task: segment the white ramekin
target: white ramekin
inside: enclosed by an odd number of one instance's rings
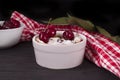
[[[23,23],[20,22],[20,27],[19,28],[7,29],[0,30],[0,49],[7,48],[11,47],[18,43],[21,37],[22,33],[22,32],[24,28],[25,27]],[[4,21],[0,21],[0,25],[2,25]]]
[[[43,67],[49,68],[52,69],[66,69],[73,68],[81,64],[84,58],[85,49],[86,45],[86,37],[84,35],[80,34],[80,36],[81,36],[83,40],[81,42],[71,45],[44,45],[39,43],[35,40],[38,35],[35,35],[32,40],[35,54],[35,56],[37,64]]]

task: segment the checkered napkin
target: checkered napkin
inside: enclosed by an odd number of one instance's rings
[[[80,27],[76,25],[49,25],[49,27],[53,27],[57,30],[59,30],[72,29],[72,30],[80,33],[86,36],[87,38],[87,44],[86,48],[85,57],[94,63],[98,66],[104,68],[109,71],[113,73],[115,75],[120,78],[120,45],[113,41],[101,34],[97,33],[92,33],[87,31]],[[11,16],[11,18],[13,18],[20,21],[24,23],[26,27],[24,28],[23,33],[21,39],[21,41],[30,41],[34,35],[39,34],[41,30],[45,28],[47,26],[44,24],[38,23],[38,22],[25,16],[22,14],[16,11],[14,11]]]

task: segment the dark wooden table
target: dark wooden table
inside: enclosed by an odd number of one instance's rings
[[[95,64],[91,62],[86,59],[84,59],[83,64],[75,68],[71,69],[59,70],[53,70],[41,67],[42,66],[37,65],[35,60],[34,51],[32,46],[32,42],[22,42],[24,43],[20,43],[15,46],[11,48],[5,49],[0,49],[0,80],[120,80],[120,79],[110,72],[102,68],[97,67]]]

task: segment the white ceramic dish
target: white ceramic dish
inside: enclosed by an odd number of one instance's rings
[[[22,23],[20,23],[20,27],[19,28],[9,29],[0,30],[0,49],[8,48],[13,46],[18,43],[21,37],[23,29],[24,29],[24,24]],[[4,21],[0,21],[0,25],[2,25]]]
[[[49,68],[52,69],[66,69],[73,68],[81,64],[83,60],[84,56],[85,49],[86,43],[86,38],[85,36],[81,34],[81,38],[82,36],[83,41],[80,42],[72,45],[44,45],[39,43],[35,40],[38,35],[34,36],[32,40],[35,54],[35,56],[37,64],[43,67]]]

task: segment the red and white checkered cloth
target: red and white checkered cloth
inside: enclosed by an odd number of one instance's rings
[[[117,43],[113,41],[101,34],[97,33],[92,33],[87,31],[80,27],[76,25],[49,25],[49,27],[53,27],[57,30],[72,29],[74,31],[76,31],[86,36],[87,38],[87,43],[85,57],[94,63],[98,66],[104,68],[109,71],[113,73],[115,75],[120,78],[120,45]],[[20,21],[24,23],[26,27],[24,29],[21,39],[21,41],[30,41],[34,35],[39,34],[41,29],[43,29],[47,26],[44,24],[38,23],[38,22],[25,16],[22,14],[16,11],[14,11],[11,16],[11,18],[13,18]]]

